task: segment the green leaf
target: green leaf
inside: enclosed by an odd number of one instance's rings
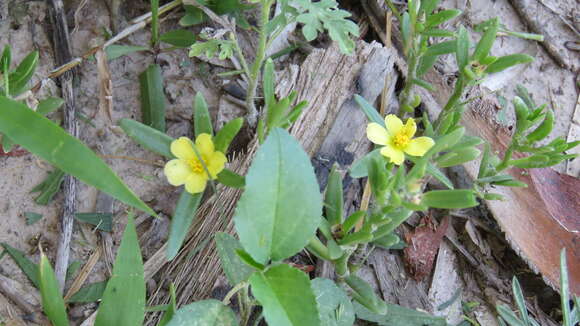
[[[188,30],[177,29],[179,30],[173,30],[165,33],[160,36],[160,41],[170,44],[177,47],[188,47],[195,43],[196,38],[194,33]]]
[[[230,144],[239,132],[243,125],[244,119],[240,117],[232,120],[227,123],[219,130],[214,138],[214,143],[216,151],[219,151],[225,154],[227,153]]]
[[[573,326],[571,319],[570,304],[569,281],[566,252],[566,248],[563,248],[560,253],[560,279],[561,299],[561,303],[563,319],[563,326]]]
[[[347,233],[351,231],[358,222],[358,221],[366,216],[366,212],[364,211],[357,211],[353,213],[343,222],[342,227],[342,232],[346,234]]]
[[[500,316],[511,326],[525,326],[525,325],[515,314],[510,308],[503,304],[501,304],[496,306],[497,311]]]
[[[374,122],[384,127],[385,125],[384,119],[379,113],[366,99],[361,96],[357,94],[354,96],[355,100],[359,105],[367,117],[367,118],[370,122]]]
[[[107,281],[103,281],[99,282],[91,283],[87,285],[82,287],[78,292],[71,296],[67,303],[87,303],[96,302],[101,299],[107,285]]]
[[[468,64],[469,54],[470,43],[469,34],[465,27],[461,26],[459,29],[457,41],[456,46],[456,59],[459,71],[463,71],[463,68]]]
[[[35,198],[35,202],[40,205],[47,205],[53,198],[55,194],[59,191],[65,175],[61,170],[55,169],[39,184],[33,188],[30,192],[32,193],[37,192],[41,193]]]
[[[27,89],[27,85],[29,81],[32,77],[36,69],[38,62],[39,55],[38,51],[33,51],[24,58],[14,72],[10,74],[9,79],[10,95],[16,96],[22,93]]]
[[[9,137],[21,146],[63,171],[127,204],[150,214],[155,215],[154,211],[141,201],[95,153],[77,139],[69,135],[59,126],[20,103],[0,96],[0,131]]]
[[[317,38],[319,32],[327,30],[332,40],[338,42],[341,52],[351,55],[355,47],[355,43],[351,37],[359,37],[359,28],[355,23],[347,19],[351,14],[347,11],[338,8],[338,3],[334,0],[326,0],[318,2],[313,2],[310,0],[296,0],[291,3],[299,12],[296,20],[304,25],[302,29],[303,34],[307,41],[311,41]]]
[[[550,157],[546,155],[535,155],[524,158],[510,161],[510,164],[519,168],[525,169],[528,168],[536,168],[545,167],[546,165],[550,161]]]
[[[531,326],[524,298],[521,287],[516,277],[514,276],[512,280],[512,285],[513,295],[516,303],[520,312],[520,314],[525,325],[526,326]]]
[[[526,54],[514,54],[510,55],[504,56],[498,58],[495,62],[488,66],[485,71],[487,73],[495,73],[499,72],[516,65],[528,63],[534,61],[534,58]]]
[[[407,308],[394,304],[387,304],[388,313],[383,315],[374,313],[370,311],[361,305],[355,302],[354,306],[357,318],[377,323],[382,326],[447,326],[447,324],[444,317],[436,317],[413,309]]]
[[[217,176],[217,181],[220,183],[233,188],[243,188],[245,185],[245,178],[242,176],[228,169],[223,169]]]
[[[5,45],[3,51],[2,55],[0,58],[0,72],[5,75],[5,74],[9,72],[10,67],[11,63],[11,49],[10,45]]]
[[[443,10],[435,14],[429,16],[426,21],[425,27],[428,28],[435,27],[441,24],[458,16],[462,13],[461,10],[453,9],[449,9],[447,10]]]
[[[265,266],[264,265],[259,263],[252,258],[247,252],[242,249],[238,249],[237,251],[236,249],[236,253],[242,262],[246,263],[245,264],[258,270],[264,270]]]
[[[481,63],[488,55],[495,41],[499,26],[499,21],[497,17],[490,19],[490,24],[481,38],[476,47],[473,54],[473,60],[477,61]]]
[[[75,213],[75,217],[80,221],[96,226],[96,228],[102,231],[108,232],[112,232],[112,223],[113,213]]]
[[[477,148],[471,147],[467,147],[469,148],[464,148],[453,151],[445,154],[441,156],[436,159],[438,167],[443,168],[459,165],[474,160],[479,156],[481,152]]]
[[[232,310],[221,302],[213,299],[198,301],[182,307],[176,311],[170,322],[165,325],[167,326],[237,326],[238,324],[236,317]]]
[[[325,218],[329,221],[330,225],[335,225],[341,223],[343,219],[343,191],[342,178],[340,174],[337,170],[338,166],[334,164],[330,172],[324,198],[325,210]]]
[[[406,247],[406,243],[399,238],[396,234],[392,233],[375,240],[373,240],[373,244],[380,247],[388,250],[391,249],[402,249]]]
[[[119,123],[120,127],[124,130],[127,135],[136,142],[147,149],[153,152],[171,159],[175,156],[171,153],[170,148],[173,138],[158,130],[131,119],[121,119]]]
[[[47,257],[42,253],[39,266],[38,275],[40,283],[40,288],[39,288],[42,300],[43,311],[54,326],[68,326],[69,324],[65,304],[61,294],[59,285],[53,270]]]
[[[171,223],[166,255],[168,260],[172,260],[177,255],[193,221],[196,216],[196,212],[203,196],[203,192],[195,194],[191,194],[187,191],[183,190],[177,203]]]
[[[320,321],[317,309],[317,305],[308,276],[300,270],[291,267],[285,264],[281,264],[273,267],[262,273],[255,273],[250,279],[251,288],[254,295],[263,307],[263,313],[265,318],[269,325],[284,326],[316,326],[320,325]]]
[[[205,21],[207,17],[202,10],[192,5],[184,5],[185,12],[186,12],[184,16],[180,19],[179,24],[184,27],[186,27],[199,24]]]
[[[194,117],[194,130],[196,137],[203,133],[210,134],[208,135],[213,136],[213,129],[211,119],[206,101],[202,93],[198,92],[195,97],[193,105]]]
[[[272,115],[269,111],[273,108],[272,107],[276,100],[275,95],[275,82],[274,65],[272,59],[268,58],[264,66],[263,79],[263,90],[266,107],[268,111],[268,115]]]
[[[151,64],[144,72],[139,75],[142,117],[143,123],[161,132],[165,132],[165,98],[162,73],[159,65],[155,64]]]
[[[229,282],[232,287],[242,282],[247,281],[254,270],[241,260],[236,252],[238,250],[243,248],[237,239],[230,235],[219,231],[215,236],[216,245],[220,259],[221,266]]]
[[[456,37],[456,36],[455,32],[448,30],[442,29],[432,28],[422,32],[421,35],[423,35],[429,37],[452,37],[452,38]]]
[[[369,163],[375,158],[381,158],[380,149],[375,149],[358,160],[353,163],[349,169],[349,173],[352,178],[362,178],[368,176],[368,169]]]
[[[426,172],[428,173],[443,184],[449,189],[454,189],[454,186],[451,180],[431,162],[427,162]]]
[[[270,135],[259,149],[246,176],[246,188],[238,202],[234,219],[237,232],[240,236],[240,241],[248,253],[258,262],[265,263],[271,259],[276,261],[284,259],[296,253],[303,248],[314,235],[319,224],[322,212],[322,200],[315,174],[309,158],[300,145],[288,132],[279,128],[271,130]]]
[[[175,287],[173,283],[170,283],[169,291],[170,293],[170,302],[163,316],[163,317],[160,321],[157,326],[166,326],[173,318],[177,309],[176,298]]]
[[[39,268],[38,265],[29,260],[24,253],[17,249],[12,247],[6,243],[1,243],[4,249],[10,256],[15,262],[22,271],[36,288],[40,288],[40,283],[38,273]]]
[[[354,308],[349,298],[344,291],[331,280],[323,278],[317,278],[311,281],[311,286],[317,301],[318,305],[319,314],[321,322],[320,326],[352,326],[355,320]]]
[[[229,58],[233,56],[235,46],[233,42],[229,40],[210,39],[204,42],[197,42],[191,46],[189,53],[189,57],[198,57],[204,55],[209,58],[213,58],[217,53],[220,60],[224,60]]]
[[[46,115],[58,109],[64,104],[64,100],[60,98],[56,97],[50,97],[40,101],[36,109],[36,112],[42,115]]]
[[[27,225],[31,225],[35,223],[41,219],[43,217],[42,214],[40,214],[32,212],[24,212],[24,216],[26,217],[26,223]]]
[[[387,306],[384,301],[379,298],[376,294],[372,287],[365,281],[355,275],[352,274],[346,277],[345,276],[345,281],[352,290],[353,290],[352,295],[355,300],[364,306],[371,311],[378,314],[383,314],[387,313]]]
[[[149,48],[148,47],[138,46],[134,46],[120,45],[112,44],[114,45],[109,45],[105,50],[107,57],[108,60],[113,60],[118,58],[129,54],[134,52],[145,51],[149,50]]]
[[[146,296],[143,263],[139,245],[139,242],[134,223],[133,216],[130,215],[117,255],[113,269],[112,275],[103,294],[102,301],[99,307],[94,326],[103,326],[120,325],[127,326],[141,326],[144,320]]]
[[[447,209],[457,209],[473,207],[478,205],[476,198],[472,190],[462,190],[435,190],[424,193],[421,202],[421,204],[429,207]]]
[[[540,141],[547,137],[551,132],[553,128],[554,124],[554,114],[552,110],[548,110],[545,117],[543,121],[539,126],[526,136],[526,140],[529,142],[533,142]]]

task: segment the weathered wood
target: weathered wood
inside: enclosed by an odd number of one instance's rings
[[[61,231],[57,248],[57,253],[55,265],[55,273],[62,293],[64,287],[66,272],[68,265],[70,250],[70,245],[74,223],[74,214],[76,210],[76,195],[77,187],[75,178],[66,174],[63,184],[64,203],[61,224]],[[53,32],[54,51],[56,60],[58,65],[64,64],[72,59],[72,54],[67,22],[62,0],[50,0]],[[62,91],[62,96],[65,102],[63,121],[65,129],[71,136],[78,137],[78,132],[75,114],[75,98],[73,90],[73,81],[74,75],[72,71],[67,71],[59,77]]]

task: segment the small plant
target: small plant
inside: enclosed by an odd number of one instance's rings
[[[368,177],[372,193],[371,208],[346,215],[344,211],[342,177],[335,166],[322,195],[309,156],[287,131],[306,106],[305,102],[295,103],[296,92],[281,100],[275,96],[274,62],[265,56],[269,45],[289,23],[299,22],[305,39],[312,40],[325,30],[345,53],[352,53],[355,44],[351,37],[358,35],[358,28],[334,0],[311,1],[307,0],[252,0],[248,5],[237,1],[202,1],[186,0],[183,24],[211,18],[221,23],[228,32],[214,37],[207,35],[190,46],[190,56],[218,54],[221,58],[236,57],[241,64],[239,72],[248,79],[246,120],[256,131],[259,148],[246,175],[239,175],[226,168],[228,147],[245,122],[241,117],[228,122],[216,133],[202,94],[196,94],[192,110],[194,140],[182,137],[175,140],[165,134],[164,109],[158,99],[162,97],[159,67],[153,65],[142,75],[143,123],[128,119],[120,120],[120,127],[138,144],[168,159],[164,171],[169,183],[184,188],[175,207],[167,248],[167,259],[173,259],[179,251],[205,192],[218,192],[214,182],[244,190],[236,206],[234,221],[238,238],[222,233],[215,235],[223,270],[233,288],[223,301],[205,300],[177,308],[174,289],[170,290],[171,300],[159,325],[248,325],[256,307],[261,306],[261,314],[254,324],[263,319],[271,326],[352,325],[356,317],[385,325],[447,325],[444,319],[384,302],[357,273],[362,263],[353,257],[373,246],[390,248],[402,245],[395,229],[415,212],[432,209],[460,209],[479,205],[478,199],[501,199],[500,195],[488,192],[490,186],[527,186],[505,172],[511,167],[527,168],[548,167],[574,156],[563,153],[579,144],[557,139],[546,145],[538,145],[552,130],[554,119],[552,111],[531,101],[529,95],[521,94],[513,100],[517,121],[510,146],[500,159],[482,139],[466,135],[460,120],[467,104],[463,97],[467,90],[486,76],[534,59],[519,53],[495,58],[489,52],[502,26],[497,18],[484,22],[478,29],[482,34],[478,42],[472,45],[469,34],[463,26],[456,31],[441,29],[439,25],[461,14],[458,10],[435,11],[439,0],[409,0],[407,10],[401,13],[387,0],[401,25],[404,51],[409,71],[399,99],[401,111],[382,117],[372,105],[358,95],[355,99],[368,118],[367,138],[379,147],[353,164],[349,172],[352,178]],[[57,167],[133,207],[155,216],[154,211],[139,199],[98,156],[55,124],[11,98],[5,55],[3,59],[4,96],[0,96],[0,131],[14,141]],[[135,227],[130,216],[112,276],[104,290],[95,325],[141,326],[145,315],[145,280]],[[421,102],[416,86],[434,92],[434,87],[422,78],[442,54],[455,54],[458,77],[454,90],[440,115],[432,122],[427,115],[413,116]],[[37,277],[42,294],[44,311],[55,326],[68,325],[66,310],[47,259],[43,254]],[[337,279],[309,279],[308,274],[283,262],[304,249],[334,265]],[[259,8],[257,54],[250,64],[237,41],[236,24],[245,27],[244,10],[252,6]],[[440,169],[475,161],[482,152],[476,147],[482,144],[484,148],[477,179],[471,188],[458,190]],[[501,318],[511,325],[536,325],[527,315],[517,280],[514,289],[522,320],[503,307],[498,308]],[[578,313],[569,311],[565,267],[562,269],[563,325],[572,326]],[[153,23],[151,44],[155,48],[161,40],[176,43],[177,33],[158,36],[157,1],[152,1]],[[433,177],[448,188],[443,190],[429,190],[426,183]],[[239,299],[239,317],[227,306],[234,296]],[[272,18],[271,10],[276,3],[282,10]],[[261,79],[263,104],[257,101]],[[442,37],[450,39],[437,43],[429,43]],[[515,159],[515,151],[527,156]],[[31,128],[43,133],[30,133]]]

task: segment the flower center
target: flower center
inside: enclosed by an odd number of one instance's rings
[[[396,148],[402,149],[406,147],[410,141],[410,137],[404,132],[400,132],[396,134],[393,139],[393,143]]]
[[[195,158],[188,161],[188,164],[193,172],[197,174],[200,174],[205,173],[203,165],[197,158]],[[207,166],[207,161],[202,155],[202,159],[203,161]]]

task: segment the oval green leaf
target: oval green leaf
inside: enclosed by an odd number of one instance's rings
[[[243,125],[244,119],[242,118],[237,118],[232,120],[227,123],[219,130],[214,138],[214,143],[216,151],[220,151],[226,155],[230,144],[239,132]]]
[[[177,29],[179,30],[173,30],[163,34],[160,37],[160,41],[170,44],[177,47],[188,47],[195,43],[195,35],[192,31]]]
[[[231,286],[234,286],[242,282],[247,280],[254,271],[254,269],[250,268],[247,264],[242,261],[236,251],[242,249],[242,247],[238,240],[231,235],[226,233],[220,232],[215,235],[216,246],[220,259],[220,263],[225,274]]]
[[[232,310],[221,302],[213,299],[195,302],[182,307],[176,311],[170,322],[165,325],[167,326],[237,326],[238,323]]]
[[[237,232],[240,236],[240,241],[248,253],[258,262],[265,263],[270,259],[281,260],[293,255],[303,248],[314,235],[319,224],[322,213],[322,198],[314,171],[309,158],[296,140],[286,130],[275,128],[258,151],[246,176],[246,188],[238,203],[234,219]]]
[[[48,119],[31,110],[23,104],[0,96],[0,131],[21,146],[65,172],[131,206],[153,215],[156,213],[137,197],[102,160],[91,150],[77,139],[71,136],[60,127]]]
[[[265,272],[254,274],[250,279],[251,288],[254,295],[263,307],[263,313],[269,325],[284,326],[317,326],[321,325],[318,313],[317,305],[308,276],[300,270],[291,267],[285,263],[271,268]]]
[[[445,209],[457,209],[473,207],[478,205],[474,192],[471,190],[435,190],[424,193],[422,199],[421,204],[429,207]]]
[[[346,293],[331,280],[323,278],[315,278],[311,283],[318,305],[319,313],[321,321],[321,326],[352,326],[355,320],[355,315],[352,303]]]

